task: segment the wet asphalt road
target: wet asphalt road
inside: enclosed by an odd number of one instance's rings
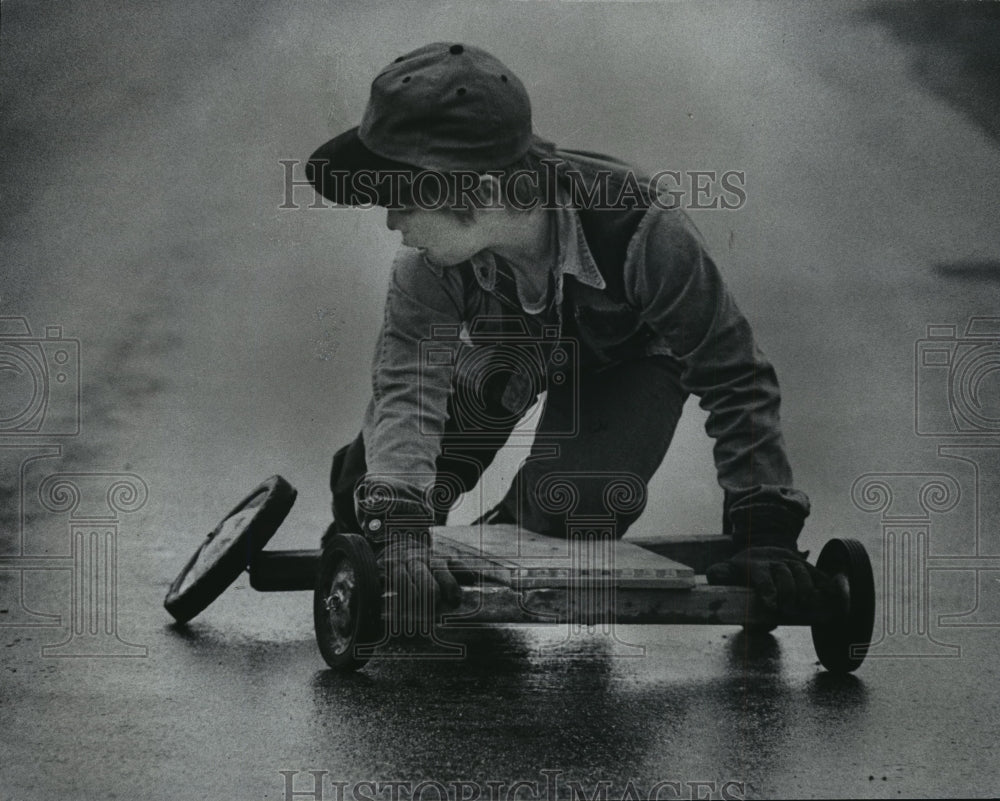
[[[987,351],[971,418],[941,414],[949,383],[913,356],[931,324],[957,326],[938,350],[969,353],[966,320],[999,315],[998,144],[958,107],[918,84],[913,66],[924,56],[854,5],[541,3],[126,4],[65,2],[55,6],[5,2],[0,37],[4,159],[0,315],[27,318],[36,337],[49,325],[80,345],[79,434],[72,377],[49,393],[50,414],[35,433],[10,423],[26,385],[5,372],[0,573],[0,799],[285,799],[321,780],[323,797],[335,798],[337,786],[382,798],[361,782],[470,781],[465,794],[506,794],[518,780],[592,794],[610,781],[609,797],[667,782],[660,797],[869,797],[995,795],[998,789],[1000,570],[997,437],[1000,384]],[[798,482],[815,504],[802,545],[815,551],[832,535],[856,536],[872,553],[880,597],[879,648],[855,676],[837,680],[818,669],[807,630],[790,628],[750,644],[736,628],[625,627],[614,638],[518,628],[466,633],[464,661],[383,658],[347,680],[326,673],[313,643],[309,594],[258,596],[241,580],[186,629],[174,628],[160,605],[167,585],[203,536],[244,493],[272,472],[285,475],[301,494],[275,545],[311,547],[329,518],[325,476],[332,450],[355,433],[366,398],[367,367],[396,236],[384,230],[380,213],[305,209],[312,192],[296,188],[300,210],[283,209],[283,160],[298,159],[360,118],[372,74],[397,54],[430,40],[468,41],[492,48],[530,87],[539,132],[561,144],[622,155],[650,168],[746,171],[748,202],[740,211],[694,213],[782,381],[786,435]],[[692,404],[635,534],[714,532],[721,501],[699,410]],[[81,637],[83,657],[57,656],[73,614],[71,538],[90,525],[115,533],[115,637]],[[904,531],[927,531],[932,571],[905,590],[906,564],[890,546]],[[83,490],[75,508],[60,504],[45,481],[52,473],[67,473]],[[493,498],[523,455],[515,451],[491,470],[482,493]],[[877,489],[851,497],[856,480],[876,472],[895,495],[882,512]],[[108,505],[107,487],[122,479],[137,493]],[[925,611],[929,629],[884,611]],[[459,523],[474,517],[478,496],[455,511]],[[943,490],[919,494],[931,476]],[[927,394],[914,405],[915,375]]]

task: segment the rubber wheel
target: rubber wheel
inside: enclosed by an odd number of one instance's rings
[[[833,578],[845,590],[846,612],[833,622],[812,626],[812,638],[817,655],[822,665],[831,673],[846,673],[856,670],[865,659],[872,636],[875,614],[875,592],[873,571],[867,552],[861,543],[852,539],[833,539],[824,546],[817,560],[816,567]]]
[[[283,477],[275,475],[263,482],[249,494],[211,531],[168,589],[164,602],[165,609],[181,624],[189,621],[206,608],[249,566],[251,560],[271,538],[286,517],[295,500],[297,492]]]
[[[338,533],[324,542],[314,595],[314,620],[317,643],[324,660],[334,671],[349,672],[361,668],[369,661],[370,655],[359,646],[372,646],[382,638],[382,591],[374,554],[368,542],[360,534]]]

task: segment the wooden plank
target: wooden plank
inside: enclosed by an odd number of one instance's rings
[[[453,539],[441,533],[445,529],[439,528],[433,532],[433,549],[436,556],[446,558],[460,585],[477,585],[484,581],[509,585],[517,569],[517,565],[508,561],[487,555],[475,548]]]
[[[731,537],[719,535],[693,535],[682,537],[671,537],[665,536],[630,538],[625,541],[689,566],[698,574],[704,574],[708,566],[726,560],[734,554],[736,549]]]
[[[558,558],[548,559],[543,567],[524,577],[520,572],[523,566],[515,559],[524,550],[534,554],[540,546],[545,554],[566,559],[569,554],[567,541],[543,537],[525,531],[520,537],[515,526],[484,526],[480,527],[442,527],[435,529],[435,553],[448,559],[461,570],[460,583],[476,584],[485,581],[512,586],[522,577],[520,587],[552,585],[553,572],[558,579],[560,569],[564,569],[561,584],[566,582],[565,563],[559,565]],[[616,546],[614,554],[629,553],[629,559],[638,561],[641,569],[647,570],[657,564],[656,554],[672,561],[682,588],[690,587],[690,572],[703,573],[707,565],[727,558],[733,551],[731,539],[719,536],[693,536],[689,537],[659,537],[622,540]],[[294,551],[263,551],[253,558],[250,568],[250,584],[257,591],[304,591],[313,589],[320,556],[320,550],[298,550]],[[643,573],[638,583],[634,574],[631,578],[632,586],[642,586]],[[616,583],[629,584],[628,580],[619,574]],[[652,582],[653,587],[662,587],[661,576]],[[488,548],[486,553],[478,547],[481,542]]]
[[[542,588],[519,591],[511,587],[496,585],[464,588],[460,609],[443,613],[439,622],[443,629],[471,627],[483,624],[541,624],[556,625],[575,624],[601,626],[612,624],[673,624],[783,626],[827,623],[836,619],[837,613],[832,609],[785,618],[765,608],[752,592],[745,588],[699,584],[684,592],[632,587],[617,588],[602,605],[567,588]]]
[[[436,553],[448,557],[463,570],[471,572],[482,571],[485,577],[502,584],[520,589],[566,587],[570,585],[589,588],[590,592],[600,592],[607,586],[659,589],[689,589],[694,586],[694,571],[689,567],[622,540],[570,540],[543,536],[512,525],[487,525],[458,527],[438,527],[433,531]]]

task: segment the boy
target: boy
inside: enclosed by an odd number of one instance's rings
[[[714,457],[724,496],[724,531],[734,538],[739,554],[707,572],[712,583],[750,584],[768,605],[784,611],[821,604],[824,581],[794,547],[810,503],[793,485],[779,425],[779,391],[774,371],[754,344],[751,331],[687,218],[625,164],[593,154],[558,149],[532,134],[530,102],[522,84],[506,66],[478,47],[436,42],[401,56],[376,76],[362,123],[320,147],[307,164],[307,176],[319,193],[338,204],[387,207],[387,226],[402,233],[373,364],[373,394],[360,436],[334,455],[331,477],[335,530],[363,531],[392,580],[418,596],[456,604],[460,590],[445,565],[430,565],[428,526],[442,523],[458,495],[471,489],[537,396],[546,393],[531,452],[502,501],[479,519],[488,523],[514,523],[544,534],[566,536],[567,515],[604,517],[619,538],[644,509],[646,485],[665,455],[687,395],[696,394],[709,415],[705,430],[715,439]]]

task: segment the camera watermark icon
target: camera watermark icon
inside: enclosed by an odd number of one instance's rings
[[[57,644],[42,646],[42,657],[147,657],[147,646],[127,642],[120,636],[118,613],[118,541],[121,516],[139,511],[148,500],[148,488],[142,478],[131,473],[75,472],[50,473],[36,483],[30,496],[25,491],[25,479],[36,462],[61,455],[59,446],[39,446],[34,454],[25,457],[22,450],[28,446],[0,446],[2,455],[14,455],[18,460],[18,484],[12,495],[17,498],[18,540],[13,552],[0,555],[0,572],[14,575],[17,599],[13,615],[8,608],[0,623],[0,628],[66,628],[66,638]],[[70,580],[68,622],[62,615],[36,612],[29,603],[28,583],[30,578],[55,572],[67,574]],[[42,508],[32,510],[32,519],[38,523],[41,511],[67,515],[68,553],[52,554],[48,543],[32,544],[24,525],[29,498]]]
[[[0,436],[37,437],[78,435],[80,431],[80,340],[64,337],[60,326],[46,326],[44,336],[33,336],[25,317],[0,317],[0,387]]]
[[[963,335],[959,336],[956,325],[928,325],[926,337],[915,344],[915,430],[918,436],[1000,436],[1000,317],[971,317]]]
[[[451,405],[453,423],[464,440],[507,438],[515,436],[534,436],[535,414],[530,414],[540,394],[548,388],[557,388],[570,394],[566,413],[551,421],[545,433],[550,437],[572,437],[578,433],[578,401],[579,351],[575,340],[561,338],[558,326],[543,326],[539,334],[532,333],[522,317],[500,316],[480,316],[466,329],[458,325],[436,325],[419,346],[419,393],[421,408],[426,403],[439,404],[449,385],[455,387]],[[426,430],[424,420],[436,416],[420,414],[422,433],[436,436],[438,432]]]

